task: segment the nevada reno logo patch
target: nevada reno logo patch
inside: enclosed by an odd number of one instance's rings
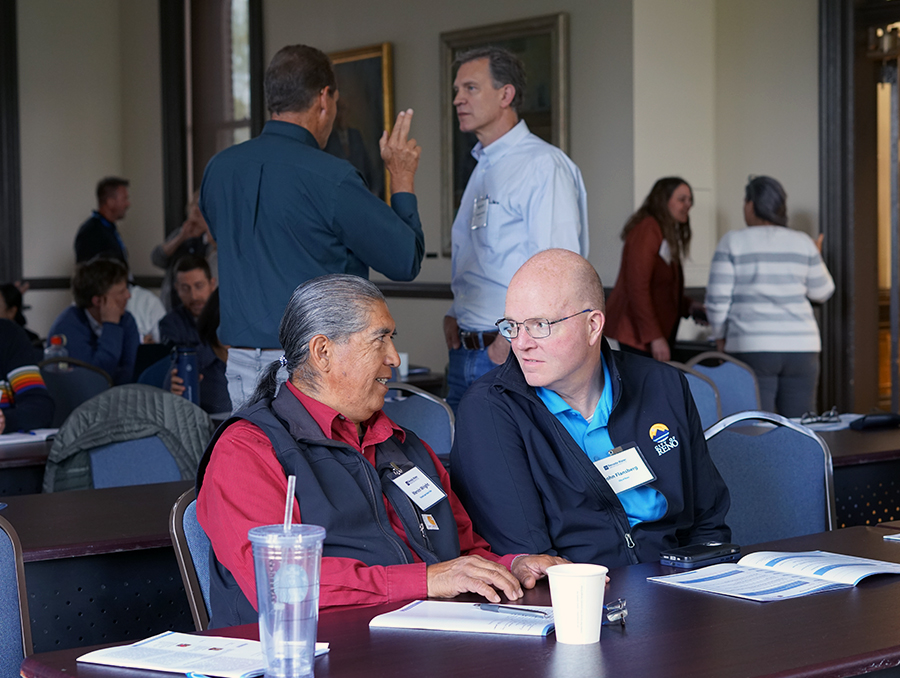
[[[649,436],[654,443],[655,449],[660,456],[672,449],[678,447],[679,442],[666,425],[661,423],[656,423],[649,429]]]

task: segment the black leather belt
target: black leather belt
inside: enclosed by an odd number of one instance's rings
[[[479,350],[486,349],[499,335],[499,331],[481,332],[476,332],[459,330],[459,334],[462,347],[469,350]]]

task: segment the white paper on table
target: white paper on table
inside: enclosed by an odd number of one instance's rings
[[[44,428],[35,430],[28,432],[19,432],[7,433],[0,435],[0,447],[8,445],[12,445],[26,443],[41,442],[53,437],[59,430],[55,428]]]
[[[172,632],[165,632],[133,644],[96,650],[80,657],[76,661],[111,666],[181,673],[198,673],[219,678],[245,678],[265,674],[265,661],[259,641],[211,636],[204,636]],[[329,652],[328,643],[316,643],[315,656]]]
[[[718,564],[695,570],[648,578],[649,581],[700,591],[764,602],[799,597],[821,592],[854,586],[866,577],[876,574],[900,574],[900,564],[820,551],[792,552],[761,551],[745,555],[738,563]]]
[[[447,601],[419,600],[408,604],[400,609],[374,617],[369,624],[370,628],[412,629],[536,636],[546,636],[554,629],[552,606],[514,606],[526,610],[543,612],[545,617],[531,617],[499,612],[490,612],[480,609],[477,603],[470,603]]]

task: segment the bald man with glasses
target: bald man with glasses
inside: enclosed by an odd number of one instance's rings
[[[504,365],[477,381],[461,400],[451,461],[454,488],[471,516],[476,530],[500,553],[542,553],[614,567],[658,559],[661,551],[696,543],[729,541],[731,534],[723,519],[730,505],[728,492],[708,453],[699,417],[684,377],[675,368],[641,356],[611,350],[604,339],[605,305],[601,280],[589,262],[571,251],[555,249],[542,252],[529,259],[513,277],[506,296],[505,317],[496,322],[500,335],[510,341],[512,353]]]

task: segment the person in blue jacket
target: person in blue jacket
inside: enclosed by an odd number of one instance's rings
[[[476,381],[461,401],[451,461],[453,485],[478,531],[498,553],[544,553],[612,567],[657,560],[662,550],[709,541],[729,542],[731,533],[724,520],[730,504],[728,491],[708,453],[700,420],[684,376],[675,368],[642,356],[611,350],[604,338],[604,295],[599,277],[588,261],[573,252],[556,249],[537,253],[514,275],[506,296],[505,317],[497,322],[500,334],[511,341],[512,354],[504,364]]]
[[[127,266],[114,259],[97,258],[77,266],[72,282],[74,304],[61,313],[50,328],[49,336],[64,335],[69,356],[91,364],[106,371],[116,385],[132,383],[135,363],[140,337],[135,319],[125,308],[130,297]]]

